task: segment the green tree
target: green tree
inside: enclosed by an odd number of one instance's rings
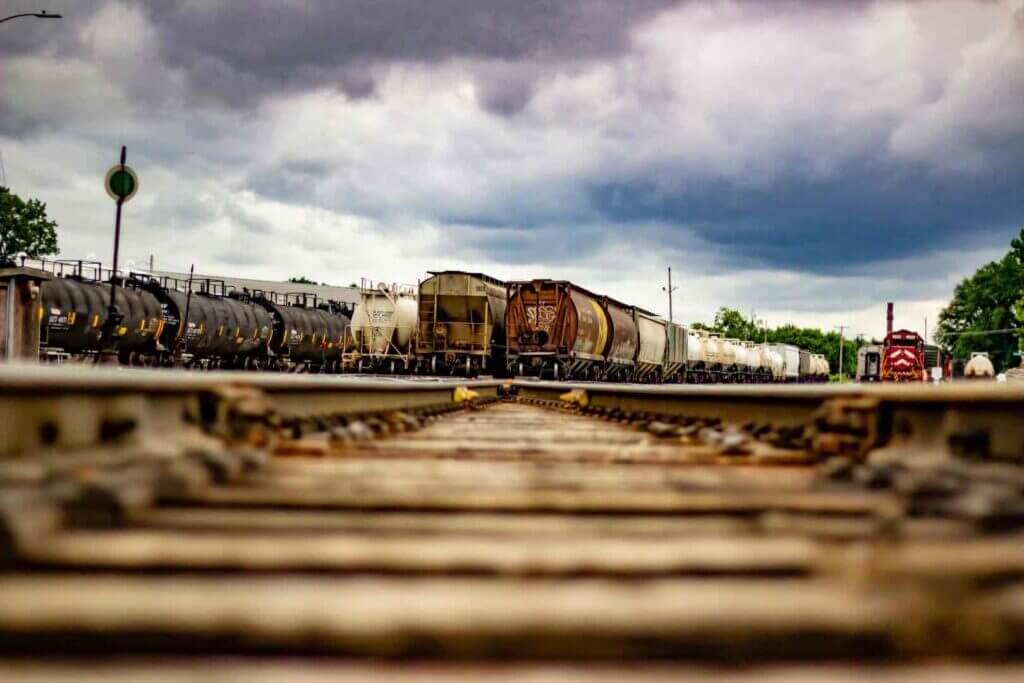
[[[1018,338],[1018,348],[1021,359],[1021,367],[1024,367],[1024,292],[1022,292],[1022,298],[1015,304],[1014,311],[1015,315],[1019,324],[1017,332]]]
[[[290,283],[303,284],[308,284],[315,285],[316,282],[304,276],[299,276],[297,277],[291,277],[286,280]]]
[[[722,307],[716,312],[714,323],[715,328],[720,331],[723,336],[727,338],[733,338],[743,340],[749,340],[756,339],[758,330],[754,321],[746,319],[738,310]]]
[[[1003,258],[984,265],[957,285],[950,303],[939,313],[937,339],[957,358],[968,358],[971,352],[987,352],[998,370],[1018,365],[1015,355],[1024,323],[1020,316],[1024,291],[1024,228],[1011,242],[1011,248]],[[1005,332],[1007,330],[1016,330],[1017,335]]]
[[[6,187],[0,186],[0,259],[23,253],[32,258],[58,253],[56,230],[56,222],[49,220],[46,214],[46,205],[37,199],[24,200]]]

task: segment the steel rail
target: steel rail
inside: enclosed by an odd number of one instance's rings
[[[652,386],[515,380],[510,384],[519,397],[549,402],[573,403],[601,411],[627,415],[681,416],[718,419],[739,424],[755,422],[792,427],[809,426],[847,442],[856,441],[857,454],[884,447],[891,457],[912,458],[916,453],[1024,460],[1024,385],[968,382],[940,385],[830,385],[820,386],[668,385]],[[817,444],[827,453],[833,453],[834,437]]]
[[[369,379],[361,378],[208,372],[197,373],[99,368],[59,368],[30,365],[0,366],[0,460],[24,454],[99,450],[114,451],[128,449],[167,454],[210,445],[210,436],[231,440],[249,440],[243,432],[254,426],[270,427],[306,420],[320,421],[347,415],[450,407],[467,398],[496,398],[502,381]]]

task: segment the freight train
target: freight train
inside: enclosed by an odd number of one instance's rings
[[[530,376],[558,379],[659,383],[771,383],[828,381],[829,367],[824,357],[786,344],[761,344],[729,338],[667,321],[650,312],[589,291],[564,280],[533,280],[506,283],[481,273],[438,270],[414,287],[363,281],[360,302],[353,306],[308,295],[232,289],[216,279],[191,281],[136,273],[119,279],[115,297],[116,320],[108,315],[111,281],[85,277],[79,272],[43,283],[40,319],[44,358],[61,360],[117,357],[122,364],[143,366],[319,372],[364,372],[396,374]]]
[[[204,280],[187,284],[171,279],[133,275],[118,280],[115,296],[116,318],[109,315],[111,284],[79,275],[57,278],[43,283],[40,312],[43,357],[54,359],[98,359],[111,348],[123,365],[224,369],[257,369],[303,371],[339,371],[351,322],[349,309],[335,302],[321,302],[312,297],[248,291],[228,291],[220,281]]]
[[[663,319],[650,312],[592,292],[567,281],[551,280],[509,282],[506,315],[508,374],[519,376],[538,376],[543,378],[629,382],[734,383],[823,382],[828,380],[829,367],[825,357],[784,344],[757,344],[698,331]]]

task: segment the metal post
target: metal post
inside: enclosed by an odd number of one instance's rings
[[[117,276],[122,208],[124,197],[119,197],[116,203],[115,236],[114,240],[113,261],[111,276],[111,285],[107,319],[104,326],[103,339],[103,346],[106,347],[111,341],[113,333],[120,321],[121,317],[116,305]],[[126,146],[121,146],[120,163],[121,171],[124,171],[126,156]],[[102,266],[99,274],[102,281]]]
[[[187,286],[186,303],[184,314],[182,318],[179,322],[179,329],[184,331],[179,336],[178,344],[184,345],[183,352],[187,352],[188,319],[191,299],[194,269],[194,264],[190,264],[189,277]],[[175,349],[175,354],[177,353],[177,349]]]

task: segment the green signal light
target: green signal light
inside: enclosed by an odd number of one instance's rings
[[[109,186],[112,193],[119,197],[124,198],[130,196],[135,189],[136,182],[133,176],[127,171],[119,170],[110,175]]]

